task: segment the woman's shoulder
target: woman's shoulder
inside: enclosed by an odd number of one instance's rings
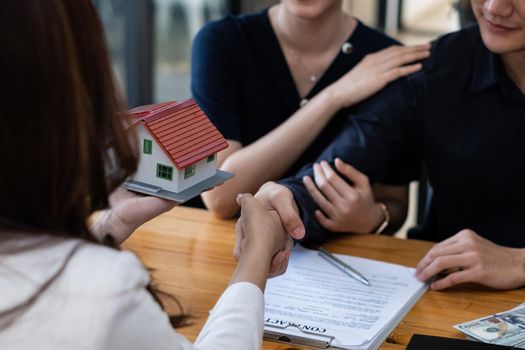
[[[16,234],[4,239],[4,243],[0,248],[0,256],[5,273],[0,278],[0,290],[5,290],[5,298],[0,299],[0,314],[5,310],[25,310],[22,306],[35,298],[39,301],[31,307],[49,309],[55,300],[65,305],[69,305],[71,310],[84,303],[89,304],[95,300],[107,299],[126,292],[144,288],[149,282],[149,276],[146,270],[136,256],[130,252],[120,251],[82,240],[41,234],[36,235],[28,234]]]
[[[85,243],[80,246],[69,262],[67,268],[64,272],[63,278],[72,282],[71,286],[76,289],[82,290],[84,295],[91,294],[98,296],[110,296],[117,295],[123,292],[144,287],[148,285],[150,280],[148,272],[136,255],[132,252],[119,250],[92,243]]]

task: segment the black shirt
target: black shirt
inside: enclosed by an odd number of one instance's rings
[[[319,158],[333,161],[336,156],[352,164],[369,176],[371,180],[394,184],[405,184],[418,178],[422,163],[426,169],[434,192],[438,237],[442,241],[463,229],[468,228],[496,243],[504,246],[525,247],[525,96],[509,78],[504,70],[499,56],[488,51],[480,37],[479,28],[475,26],[440,38],[433,44],[431,57],[424,63],[424,70],[391,84],[379,94],[360,105],[354,114],[347,116],[345,128]],[[320,240],[326,237],[327,232],[317,223],[313,214],[316,207],[301,182],[300,176],[313,173],[311,167],[307,167],[295,178],[285,180],[284,184],[291,188],[302,213],[307,230],[307,239]]]
[[[277,127],[299,109],[301,100],[283,53],[271,25],[267,9],[259,13],[230,17],[208,24],[202,28],[194,40],[192,57],[191,84],[193,97],[226,139],[238,140],[243,146],[249,145]],[[356,65],[366,55],[397,43],[394,40],[377,31],[359,23],[348,40],[355,48],[350,54],[340,52],[313,88],[305,97],[309,99],[337,80]],[[303,166],[315,160],[337,135],[344,123],[348,110],[344,110],[333,117],[318,137],[287,172],[285,176],[292,176]]]

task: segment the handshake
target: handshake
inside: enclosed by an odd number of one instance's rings
[[[294,245],[294,239],[299,240],[305,236],[305,229],[299,215],[299,211],[290,190],[284,186],[272,182],[268,182],[262,186],[255,196],[248,194],[238,194],[237,201],[241,209],[241,214],[236,227],[236,240],[234,250],[234,256],[239,261],[244,256],[255,250],[259,254],[263,253],[271,261],[268,276],[273,277],[284,273],[287,267],[291,251]]]

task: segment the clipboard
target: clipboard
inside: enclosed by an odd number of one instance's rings
[[[264,339],[275,341],[282,343],[298,345],[314,349],[325,349],[330,348],[335,338],[334,336],[327,334],[322,334],[318,332],[310,331],[304,329],[304,326],[291,322],[279,321],[279,323],[273,324],[265,322]],[[301,334],[295,334],[283,333],[282,331],[289,328],[297,329]]]
[[[315,251],[296,246],[290,260],[286,274],[268,281],[265,292],[264,339],[316,349],[359,349],[374,350],[378,349],[398,323],[427,289],[427,285],[415,279],[413,268],[374,260],[342,255],[340,258],[360,270],[367,271],[373,281],[371,286],[362,284],[343,274],[328,263]],[[301,293],[296,293],[297,286],[301,286]],[[383,295],[386,287],[389,291],[388,295]]]

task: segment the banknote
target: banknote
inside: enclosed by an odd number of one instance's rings
[[[524,330],[518,326],[508,322],[504,319],[496,316],[491,316],[489,317],[480,319],[457,325],[456,328],[468,335],[481,341],[489,343],[499,343],[511,339],[520,338],[521,336],[525,336]]]
[[[487,343],[516,346],[522,347],[525,342],[525,307],[522,304],[514,309],[456,325],[454,327],[469,336],[480,341]]]
[[[525,331],[525,309],[524,307],[520,307],[507,311],[508,312],[499,313],[498,316],[505,320],[508,323],[516,326],[521,328],[521,329]]]

